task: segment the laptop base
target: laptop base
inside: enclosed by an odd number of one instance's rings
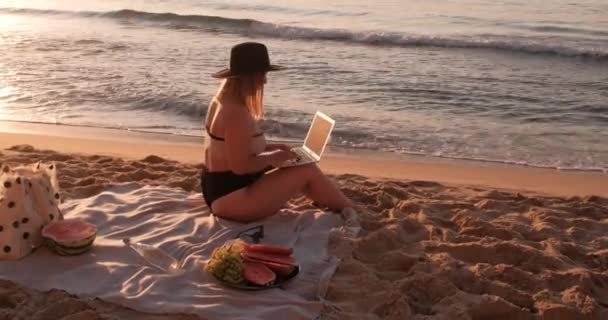
[[[297,152],[296,150],[300,151],[302,147],[296,147],[298,148],[294,148],[291,150],[295,152],[299,155],[298,158],[286,161],[286,162],[279,166],[279,168],[290,167],[299,166],[318,162],[318,161],[309,156],[307,156],[305,152]]]

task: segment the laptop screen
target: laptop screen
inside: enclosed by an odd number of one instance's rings
[[[305,141],[304,144],[308,149],[314,153],[319,157],[323,152],[325,146],[329,138],[331,132],[333,128],[333,121],[317,113],[314,118]]]

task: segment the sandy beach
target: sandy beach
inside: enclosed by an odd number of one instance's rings
[[[334,177],[345,192],[366,209],[360,217],[363,230],[359,238],[330,242],[332,252],[342,260],[330,286],[327,298],[338,307],[338,319],[608,319],[608,176],[604,173],[568,172],[484,163],[400,156],[332,149],[320,165]],[[56,161],[61,189],[66,199],[79,199],[94,195],[115,183],[128,182],[176,187],[191,192],[200,192],[199,173],[202,158],[200,138],[74,127],[6,122],[2,122],[0,132],[0,162],[12,165],[33,163],[37,161]],[[3,279],[0,283],[0,319],[198,319],[187,315],[148,315],[97,300],[83,300],[60,291],[38,292]],[[304,207],[312,205],[303,199],[295,199],[291,205]]]
[[[608,315],[608,1],[385,0],[359,1],[88,0],[3,0],[0,7],[0,259],[11,259],[35,251],[19,261],[0,261],[0,320],[263,320],[606,320]],[[226,161],[236,171],[261,168],[283,156],[279,153],[248,163],[233,131],[246,128],[235,105],[244,105],[258,122],[244,141],[258,154],[258,132],[272,143],[301,143],[317,153],[329,141],[318,165],[355,204],[357,219],[349,219],[353,210],[334,212],[317,204],[343,207],[347,201],[333,190],[308,183],[306,190],[317,202],[298,196],[268,218],[245,224],[215,216],[200,193],[206,130],[217,137],[209,154],[215,171]],[[259,255],[221,247],[237,238],[292,248],[288,250],[257,247]],[[250,178],[219,173],[204,180],[213,192]],[[159,266],[137,253],[138,243],[159,248],[170,256]],[[279,177],[268,181],[271,191],[290,191],[292,183]],[[255,291],[233,290],[226,281],[242,286],[276,285],[279,289]],[[43,227],[60,218],[79,219],[63,230]],[[317,111],[328,115],[334,122],[314,122]],[[247,195],[226,205],[245,206]],[[219,256],[224,264],[207,263]]]

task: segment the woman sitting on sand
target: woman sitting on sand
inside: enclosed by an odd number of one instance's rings
[[[228,219],[245,222],[261,219],[274,214],[293,197],[303,193],[317,203],[339,212],[352,207],[352,203],[320,169],[314,164],[279,169],[272,171],[286,161],[296,158],[289,146],[282,144],[267,144],[257,122],[263,117],[263,92],[267,72],[283,69],[270,63],[267,49],[264,44],[248,42],[239,44],[231,49],[230,68],[213,74],[213,77],[224,79],[216,95],[210,103],[205,122],[206,135],[205,164],[201,180],[202,191],[205,201],[215,215]]]

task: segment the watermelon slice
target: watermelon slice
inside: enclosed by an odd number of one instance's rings
[[[97,234],[97,228],[93,225],[81,219],[65,219],[53,222],[45,226],[42,230],[42,235],[49,247],[58,253],[64,255],[74,255],[81,254],[89,250],[92,246]]]
[[[242,253],[243,257],[265,261],[278,263],[288,265],[294,265],[296,262],[294,257],[292,256],[263,253],[251,251],[246,251]]]
[[[278,246],[263,244],[251,244],[242,242],[245,248],[245,250],[252,252],[256,252],[272,254],[283,255],[291,255],[293,252],[292,248],[282,246]]]
[[[267,286],[272,285],[276,278],[275,273],[263,264],[250,262],[243,262],[243,275],[246,280],[254,284],[261,286]]]
[[[289,265],[278,263],[267,261],[250,258],[246,257],[248,256],[243,256],[243,260],[247,262],[258,263],[265,265],[267,267],[276,273],[276,274],[284,276],[290,275],[294,270],[295,266],[293,265]]]

